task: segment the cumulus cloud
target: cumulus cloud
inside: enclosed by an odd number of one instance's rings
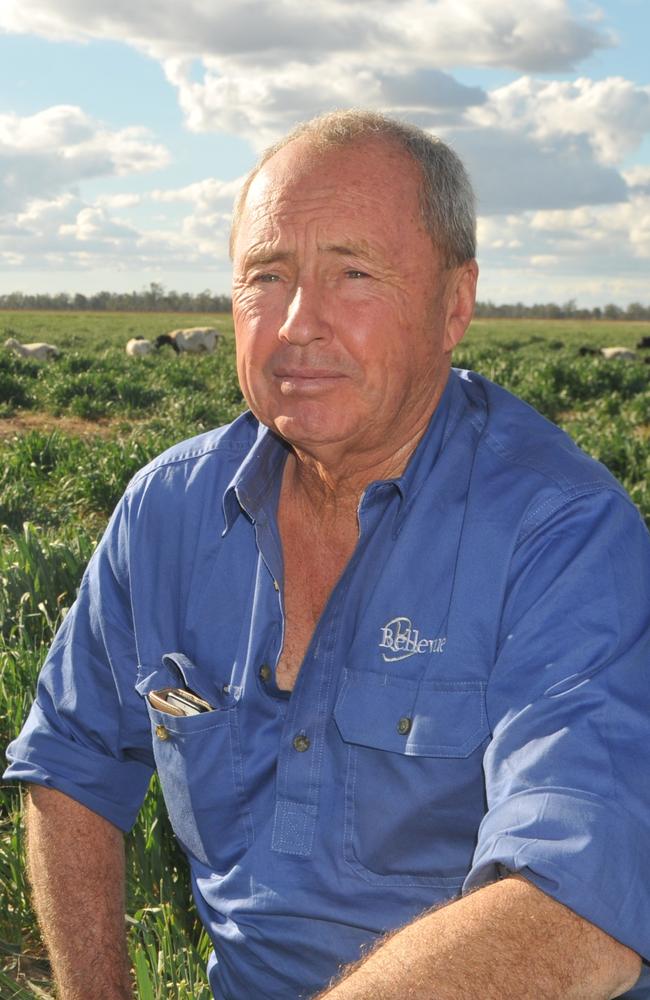
[[[86,0],[6,0],[0,14],[0,30],[35,33],[56,38],[114,38],[134,46],[162,62],[168,79],[175,87],[189,127],[195,131],[225,130],[249,139],[259,149],[297,121],[328,108],[353,104],[392,110],[428,125],[456,121],[465,109],[486,102],[483,90],[458,83],[448,71],[456,65],[506,67],[531,72],[566,71],[595,51],[614,42],[597,24],[574,17],[567,0],[537,0],[531,5],[517,0],[354,0],[316,0],[308,5],[300,0],[241,0],[235,5],[217,5],[207,0],[160,0],[154,5]]]
[[[640,276],[646,274],[650,257],[650,196],[638,194],[625,203],[561,210],[557,209],[483,218],[479,222],[479,243],[481,260],[485,264],[484,271],[494,278],[494,271],[520,267],[525,274],[529,268],[557,275],[558,262],[563,274],[584,275],[585,271],[602,279],[617,276],[623,271]]]
[[[497,127],[518,131],[522,130],[543,143],[558,137],[580,137],[592,147],[595,156],[603,163],[616,164],[637,147],[643,135],[650,131],[650,86],[640,86],[619,77],[595,81],[585,78],[568,81],[543,81],[526,76],[491,92],[487,102],[468,111],[468,118],[483,129]]]
[[[505,65],[525,71],[567,70],[597,49],[612,44],[612,37],[593,23],[575,18],[566,0],[537,0],[532,4],[522,4],[517,0],[384,0],[316,0],[308,5],[301,0],[241,0],[235,5],[218,5],[208,0],[188,0],[180,6],[175,0],[159,0],[154,4],[107,3],[99,0],[5,0],[0,18],[0,27],[6,31],[38,33],[51,38],[109,37],[134,44],[158,58],[216,56],[274,64],[278,59],[293,60],[298,52],[309,63],[329,54],[375,52],[381,56],[401,54],[413,59],[415,65]]]
[[[14,113],[0,115],[0,211],[15,213],[35,197],[47,197],[87,179],[147,171],[164,166],[170,157],[164,147],[152,141],[147,129],[136,127],[113,130],[93,120],[77,106],[56,106],[27,117],[20,117]]]
[[[78,270],[105,268],[158,271],[164,265],[181,271],[220,265],[227,272],[229,268],[227,248],[232,190],[235,182],[224,183],[213,181],[188,186],[182,189],[167,191],[160,190],[146,196],[127,194],[111,197],[101,195],[91,203],[71,191],[51,198],[34,198],[25,209],[10,217],[0,217],[0,263],[13,269],[24,267],[48,269],[62,267]],[[164,205],[183,205],[185,210],[181,218],[163,216],[156,221],[147,215],[138,223],[124,215],[124,211],[137,205],[142,208],[146,202]]]
[[[243,178],[228,181],[224,181],[214,178],[208,178],[202,181],[187,185],[181,188],[164,190],[155,189],[149,194],[152,200],[163,203],[182,202],[191,202],[199,212],[205,211],[210,212],[217,210],[230,212],[237,192],[242,182]]]
[[[427,125],[460,122],[465,109],[484,103],[486,95],[482,88],[463,85],[443,71],[425,68],[406,71],[400,69],[370,68],[368,59],[362,66],[336,55],[321,62],[317,72],[305,62],[291,61],[258,73],[227,60],[205,59],[203,77],[197,82],[194,64],[188,60],[174,59],[166,60],[164,66],[167,79],[177,89],[179,102],[192,131],[225,131],[246,137],[254,148],[261,149],[275,140],[298,122],[327,109],[353,105],[390,111],[413,121],[425,118]]]

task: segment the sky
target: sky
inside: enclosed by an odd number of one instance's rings
[[[0,0],[0,293],[132,291],[156,282],[181,292],[229,293],[228,229],[234,194],[261,151],[296,123],[326,110],[355,106],[380,110],[419,125],[449,142],[468,166],[478,198],[479,300],[498,303],[575,302],[580,307],[650,301],[650,0],[223,0]]]

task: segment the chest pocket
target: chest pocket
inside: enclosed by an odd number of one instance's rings
[[[224,699],[212,710],[189,716],[174,716],[153,707],[146,696],[149,691],[178,685],[178,678],[166,668],[164,662],[162,667],[150,672],[142,669],[137,687],[144,697],[151,723],[154,758],[166,806],[175,835],[183,849],[203,864],[220,873],[231,867],[245,851],[252,841],[252,822],[245,802],[238,722],[238,706],[235,698]]]
[[[345,860],[368,882],[398,885],[429,885],[457,889],[462,883],[471,863],[480,821],[486,809],[482,763],[484,747],[490,734],[485,709],[485,684],[479,681],[416,681],[385,674],[346,670],[333,715],[347,752],[344,846]]]

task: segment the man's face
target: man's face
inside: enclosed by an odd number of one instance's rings
[[[472,298],[475,274],[464,269],[443,270],[438,253],[422,224],[419,203],[419,171],[408,155],[393,145],[373,138],[342,148],[316,153],[302,139],[292,142],[269,160],[250,187],[235,239],[233,301],[239,378],[245,397],[256,416],[299,449],[318,458],[376,457],[405,444],[431,413],[447,378],[450,350],[462,334],[456,314],[459,283]]]

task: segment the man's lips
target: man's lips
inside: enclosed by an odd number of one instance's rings
[[[342,380],[347,377],[341,372],[327,368],[292,367],[279,369],[274,372],[274,378],[280,383],[280,391],[284,394],[290,394],[294,392],[317,392],[331,388],[335,382]]]

